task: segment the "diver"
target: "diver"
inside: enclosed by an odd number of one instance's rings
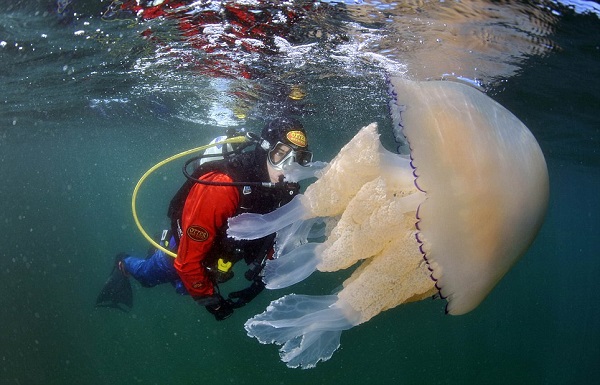
[[[205,307],[218,320],[226,319],[238,308],[253,300],[264,288],[260,273],[267,259],[272,258],[275,233],[256,240],[235,240],[226,236],[227,222],[229,218],[245,212],[264,214],[272,211],[290,201],[299,191],[299,184],[283,182],[283,168],[295,162],[305,167],[312,159],[304,128],[298,120],[288,117],[281,117],[268,122],[256,142],[255,148],[244,151],[244,144],[229,153],[224,145],[222,159],[202,163],[191,173],[187,173],[187,166],[194,161],[197,165],[198,156],[187,162],[184,171],[188,179],[173,197],[168,208],[168,216],[171,221],[171,229],[163,231],[160,240],[161,245],[176,253],[176,259],[157,249],[143,260],[123,253],[117,255],[111,274],[97,299],[96,306],[113,307],[128,311],[132,306],[132,292],[129,277],[134,277],[143,287],[151,287],[164,283],[171,283],[178,294],[188,294],[200,305]],[[233,276],[232,265],[243,259],[249,268],[244,275],[251,285],[241,290],[232,292],[225,299],[220,293],[219,284],[230,280]]]

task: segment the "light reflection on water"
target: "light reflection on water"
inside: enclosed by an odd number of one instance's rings
[[[150,96],[166,105],[178,105],[172,113],[190,121],[216,125],[244,124],[243,119],[273,114],[273,109],[292,108],[286,104],[285,93],[292,85],[317,83],[324,78],[334,78],[341,84],[382,77],[386,74],[405,74],[416,79],[460,78],[487,89],[516,74],[529,58],[560,49],[551,36],[559,15],[551,9],[552,3],[494,2],[480,0],[465,2],[412,1],[396,3],[364,2],[353,4],[298,2],[297,6],[238,6],[247,11],[254,9],[275,14],[297,10],[279,36],[266,36],[250,31],[242,38],[231,37],[230,28],[236,16],[223,17],[220,24],[207,22],[205,14],[224,11],[216,2],[185,8],[185,12],[172,10],[157,18],[136,19],[131,11],[126,12],[115,6],[108,18],[107,4],[62,1],[58,6],[66,16],[71,11],[70,23],[57,23],[57,13],[49,6],[44,10],[22,6],[2,16],[4,48],[0,52],[10,86],[8,101],[18,101],[19,111],[32,110],[47,116],[70,101],[55,97],[65,86],[85,99],[94,100]],[[14,71],[25,65],[29,69],[27,76],[21,77]],[[53,98],[40,105],[39,99],[49,99],[43,92],[52,92]],[[381,97],[374,89],[368,97]],[[89,100],[88,107],[95,108],[97,103]],[[128,107],[134,115],[135,108]]]

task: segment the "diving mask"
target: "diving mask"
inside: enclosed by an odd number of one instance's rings
[[[268,154],[268,162],[275,170],[283,170],[283,168],[295,162],[302,166],[305,166],[312,161],[312,152],[304,150],[295,150],[290,146],[279,141]]]

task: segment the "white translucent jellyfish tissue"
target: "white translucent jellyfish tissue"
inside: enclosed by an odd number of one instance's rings
[[[295,162],[292,163],[284,168],[285,181],[290,182],[298,182],[306,179],[315,178],[319,176],[321,172],[328,164],[324,162],[317,161],[309,163],[307,166],[302,166]]]
[[[271,303],[265,312],[248,320],[245,325],[248,334],[261,342],[281,345],[280,357],[290,367],[308,368],[328,359],[338,347],[341,331],[371,319],[382,311],[438,294],[447,300],[446,312],[456,315],[466,313],[476,308],[530,245],[541,226],[548,202],[548,175],[544,157],[533,135],[515,116],[481,92],[462,84],[441,81],[416,82],[396,78],[390,80],[397,131],[410,149],[410,159],[389,152],[380,145],[376,124],[361,129],[323,171],[319,179],[287,205],[267,215],[241,215],[230,220],[229,234],[238,238],[257,238],[277,231],[277,259],[268,262],[263,276],[268,288],[282,288],[303,280],[314,271],[337,271],[362,261],[337,294],[322,296],[287,295]],[[315,220],[330,220],[326,240],[321,243],[308,242],[310,228]]]

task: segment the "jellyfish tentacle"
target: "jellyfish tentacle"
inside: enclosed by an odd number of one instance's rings
[[[321,296],[311,296],[290,294],[270,303],[266,311],[248,320],[245,324],[245,328],[249,336],[257,338],[263,344],[274,343],[282,346],[280,350],[280,358],[290,367],[312,368],[320,361],[327,361],[339,346],[341,332],[355,326],[358,314],[335,295]]]
[[[276,258],[280,258],[294,249],[308,242],[309,238],[322,237],[325,235],[319,233],[314,229],[314,225],[324,220],[321,218],[312,218],[305,220],[299,220],[284,228],[278,231],[277,230],[276,245]]]
[[[322,175],[322,170],[327,166],[327,162],[315,161],[306,166],[302,166],[297,163],[293,163],[285,168],[284,171],[285,181],[290,182],[298,182],[302,180],[313,178],[318,178]]]
[[[309,276],[315,271],[320,259],[318,250],[321,244],[317,243],[306,243],[296,248],[289,253],[267,262],[264,271],[263,281],[268,289],[278,289],[290,286],[303,280]]]
[[[227,235],[239,239],[256,239],[264,237],[281,229],[304,217],[306,211],[306,207],[303,202],[302,195],[297,195],[287,204],[274,211],[266,214],[244,213],[229,219]]]

